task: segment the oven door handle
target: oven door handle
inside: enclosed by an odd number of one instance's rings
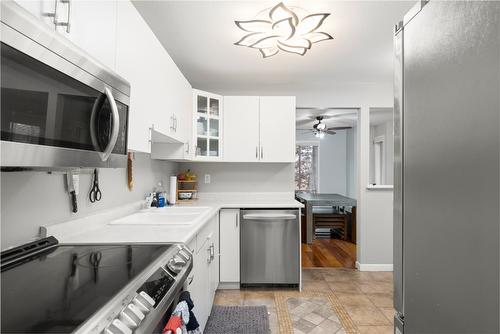
[[[104,92],[109,102],[111,109],[112,121],[113,119],[112,131],[110,140],[103,152],[98,152],[100,156],[102,161],[107,161],[113,150],[116,144],[118,138],[119,128],[119,115],[117,106],[114,98],[111,91],[108,87],[105,87]],[[97,99],[93,107],[91,114],[90,127],[91,139],[94,147],[97,149],[99,148],[95,126],[95,120],[97,109],[99,104]]]

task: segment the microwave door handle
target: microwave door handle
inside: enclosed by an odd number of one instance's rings
[[[100,156],[102,161],[106,161],[109,157],[116,144],[118,138],[119,124],[119,115],[116,103],[112,94],[109,88],[105,87],[104,93],[109,101],[111,108],[111,112],[113,120],[113,127],[111,136],[110,140],[108,144],[103,152],[99,152],[99,147],[98,143],[96,130],[95,125],[95,118],[98,110],[97,109],[99,105],[99,99],[96,100],[92,109],[90,123],[90,128],[91,140],[94,147],[98,152]]]
[[[119,128],[119,115],[117,106],[114,98],[110,89],[105,86],[105,93],[108,99],[109,103],[111,107],[111,113],[113,120],[113,125],[111,137],[109,142],[101,157],[103,161],[107,160],[111,154],[116,144],[118,138]]]

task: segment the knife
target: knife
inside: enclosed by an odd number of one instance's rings
[[[73,175],[71,171],[70,170],[67,174],[67,179],[68,191],[70,195],[72,207],[72,212],[75,213],[78,211],[77,200],[76,193],[73,181]]]

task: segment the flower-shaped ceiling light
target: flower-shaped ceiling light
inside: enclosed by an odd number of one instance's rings
[[[301,55],[305,55],[307,51],[311,48],[313,44],[321,41],[333,39],[331,35],[327,33],[318,31],[320,26],[331,13],[322,13],[305,15],[300,19],[296,12],[301,9],[292,7],[288,8],[282,3],[279,4],[270,9],[265,17],[258,17],[254,20],[242,21],[234,21],[239,28],[247,33],[244,37],[234,44],[239,46],[243,46],[258,49],[264,58],[270,57],[277,54],[280,50]]]

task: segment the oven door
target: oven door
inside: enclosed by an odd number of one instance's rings
[[[94,64],[82,51],[55,36],[47,42],[50,47],[41,44],[43,31],[40,32],[40,43],[28,37],[29,28],[23,34],[6,24],[4,20],[11,18],[2,16],[1,45],[1,167],[125,167],[127,150],[128,107],[129,97],[123,91],[112,87],[113,80],[108,80],[111,72]],[[13,22],[23,21],[21,17]]]

